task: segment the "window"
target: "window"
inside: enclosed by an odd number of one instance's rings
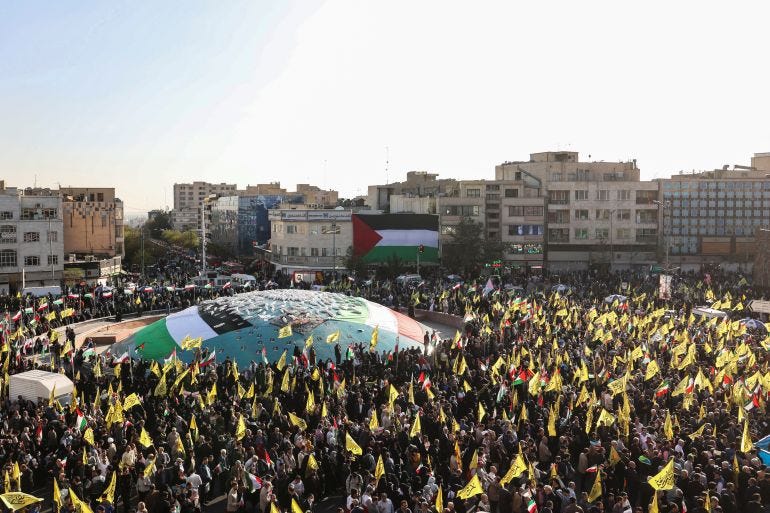
[[[595,237],[596,239],[605,240],[609,239],[609,229],[607,228],[596,228],[595,231]]]
[[[54,219],[57,218],[57,209],[53,208],[23,208],[21,214],[21,220],[26,220]]]
[[[542,254],[543,250],[543,245],[538,243],[515,243],[509,245],[508,252],[515,254]]]
[[[286,226],[286,233],[289,234],[294,234],[298,233],[296,225],[289,224],[287,225]]]
[[[588,200],[588,190],[575,190],[575,200],[578,201],[583,201]]]
[[[48,259],[48,265],[58,265],[58,255],[48,255],[47,261]]]
[[[24,259],[24,265],[27,266],[39,266],[40,264],[40,260],[39,256],[25,256]]]
[[[319,249],[314,247],[312,248],[310,248],[310,255],[311,257],[315,257],[319,256]]]
[[[17,243],[16,230],[16,226],[12,225],[0,225],[0,244]]]
[[[508,225],[508,235],[513,236],[524,236],[543,235],[543,225]]]
[[[610,191],[608,190],[597,190],[597,200],[602,201],[609,201],[610,197]]]
[[[596,220],[609,220],[610,216],[610,210],[608,209],[597,209],[596,212]]]
[[[321,256],[326,257],[326,256],[330,256],[330,252],[331,253],[329,249],[324,247],[325,248],[321,248]]]
[[[299,254],[299,248],[295,247],[287,247],[287,255],[290,256],[298,256]]]
[[[579,209],[581,210],[576,210],[574,211],[574,215],[576,220],[588,220],[589,214],[588,215],[588,210],[584,209]]]
[[[569,242],[569,228],[556,228],[558,229],[549,228],[548,236],[549,242],[562,243]]]
[[[446,207],[445,211],[445,215],[452,216],[459,216],[463,217],[472,216],[478,216],[480,211],[478,205],[469,206],[454,205]]]
[[[34,242],[39,242],[40,238],[40,233],[38,232],[25,232],[23,235],[23,240],[25,243]]]
[[[574,238],[578,240],[588,239],[588,229],[586,228],[575,228],[574,231]]]
[[[616,216],[617,220],[623,221],[624,220],[630,220],[631,213],[630,209],[620,209],[616,211]]]
[[[657,243],[657,229],[651,228],[643,228],[641,229],[636,229],[636,242],[641,243]]]
[[[489,191],[499,191],[500,189],[500,185],[498,184],[490,184],[486,185],[486,190]]]
[[[519,190],[517,189],[512,189],[508,188],[510,189],[505,189],[505,193],[504,193],[506,198],[515,198],[519,197]]]
[[[0,250],[0,268],[5,267],[17,267],[17,255],[15,250],[5,249],[7,250]]]
[[[481,193],[481,189],[479,188],[475,188],[473,189],[466,189],[466,197],[480,197]]]
[[[0,220],[9,220],[13,219],[13,212],[9,211],[3,211],[1,212],[0,213]]]
[[[97,201],[100,202],[104,202],[104,194],[102,193],[97,193]]]
[[[618,200],[623,201],[629,201],[631,198],[631,191],[629,190],[618,190],[617,193]]]
[[[543,217],[543,206],[508,206],[508,213],[509,217],[519,217],[523,216],[532,217]]]
[[[549,204],[555,204],[564,205],[569,204],[570,191],[566,190],[554,190],[550,191],[549,198]]]
[[[618,228],[616,232],[616,238],[619,239],[630,239],[631,235],[631,230],[628,228]]]

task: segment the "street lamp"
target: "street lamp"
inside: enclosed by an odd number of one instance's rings
[[[659,210],[662,214],[661,224],[663,231],[663,235],[665,247],[665,267],[669,268],[670,264],[669,260],[670,246],[670,239],[665,230],[665,211],[671,207],[671,203],[667,201],[662,202],[657,200],[653,200],[653,203],[657,206]]]

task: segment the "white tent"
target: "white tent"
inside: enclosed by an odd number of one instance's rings
[[[9,397],[12,401],[17,400],[19,396],[27,400],[37,402],[39,399],[48,400],[55,386],[55,396],[62,404],[69,403],[71,394],[74,388],[73,382],[63,374],[48,372],[40,370],[32,370],[26,372],[15,374],[10,376]]]
[[[718,317],[716,318],[723,318],[727,316],[727,313],[723,311],[710,308],[706,306],[700,306],[692,309],[692,314],[710,318]]]

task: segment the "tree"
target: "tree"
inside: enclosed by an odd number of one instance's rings
[[[167,229],[162,232],[161,237],[167,243],[187,249],[195,249],[199,247],[200,243],[200,238],[194,231],[190,230],[182,232],[170,229]]]
[[[155,214],[152,219],[148,220],[145,224],[145,227],[152,238],[160,239],[164,230],[169,230],[173,228],[171,222],[171,217],[169,213],[161,211]]]
[[[496,241],[486,241],[483,235],[483,226],[464,216],[454,228],[449,240],[443,246],[442,263],[450,272],[460,274],[467,277],[477,275],[487,258],[493,255],[502,254],[502,244],[498,249]]]
[[[365,276],[366,272],[366,264],[361,256],[354,253],[352,246],[349,246],[347,250],[343,265],[347,268],[350,274],[358,278]]]
[[[402,274],[404,269],[404,263],[402,259],[396,255],[394,253],[388,257],[383,266],[382,265],[379,269],[386,279],[390,279],[391,280]]]

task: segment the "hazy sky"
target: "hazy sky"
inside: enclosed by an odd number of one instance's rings
[[[339,189],[345,197],[366,192],[366,184],[385,183],[385,147],[390,147],[390,181],[402,179],[408,170],[432,170],[446,177],[493,178],[495,163],[528,158],[530,152],[558,149],[578,150],[586,160],[637,160],[645,178],[665,176],[683,169],[709,169],[727,164],[748,164],[753,152],[770,151],[770,43],[766,30],[769,2],[653,2],[586,1],[494,2],[321,0],[285,1],[9,1],[0,2],[0,176],[12,185],[67,185],[115,186],[130,215],[172,203],[172,183],[196,180],[236,182],[239,186],[277,180],[290,187],[301,181]]]

